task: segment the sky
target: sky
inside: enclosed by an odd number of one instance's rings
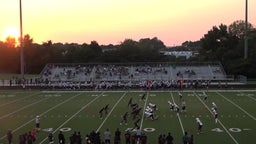
[[[126,39],[132,39],[137,41],[142,38],[151,38],[156,37],[164,42],[165,46],[174,46],[179,45],[186,41],[194,41],[199,40],[214,26],[218,26],[222,24],[230,25],[233,21],[245,19],[245,0],[22,0],[23,18],[23,34],[29,34],[35,42],[40,44],[49,40],[55,43],[59,42],[66,43],[89,43],[95,40],[101,45],[115,44],[119,44]],[[19,30],[19,0],[0,0],[0,40],[4,41],[9,33],[15,36],[15,31]],[[249,9],[248,20],[256,28],[256,0],[248,0],[248,5]]]

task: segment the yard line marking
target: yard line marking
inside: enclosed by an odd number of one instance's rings
[[[8,114],[4,115],[0,117],[0,120],[9,116],[20,111],[22,111],[22,110],[27,108],[38,103],[39,103],[44,100],[48,99],[50,98],[44,98],[40,100],[30,104],[18,109],[18,110],[12,112]]]
[[[222,123],[219,118],[218,121],[223,128],[231,138],[236,144],[239,144],[237,141],[231,134],[227,129]],[[198,97],[198,95],[194,92],[197,98],[205,107],[206,108],[207,108],[209,112],[213,115],[214,115],[207,105]]]
[[[234,103],[234,102],[227,98],[223,95],[218,92],[216,92],[217,94],[223,97],[223,98],[231,103],[245,113],[254,120],[256,120],[256,118],[250,114],[238,105]]]
[[[142,117],[140,125],[140,130],[142,130],[143,123],[144,119],[146,106],[148,98],[149,92],[147,92],[147,95],[144,106],[143,111]]]
[[[115,104],[111,110],[101,124],[96,131],[96,133],[101,129],[105,122],[111,114],[115,108],[118,104],[123,98],[127,93],[126,91],[122,96],[122,97],[119,98],[119,99]]]
[[[254,100],[255,102],[256,100],[256,99],[251,96],[246,96]]]
[[[25,97],[18,99],[15,100],[8,103],[1,104],[0,107],[2,107],[6,105],[11,104],[24,99],[31,97],[35,95],[40,94],[40,92],[36,93],[34,93]]]
[[[74,96],[69,98],[62,102],[57,105],[55,105],[55,106],[40,114],[39,115],[39,116],[43,116],[44,115],[50,111],[56,108],[65,103],[78,96],[82,94],[81,92],[80,94],[78,94]],[[13,133],[17,131],[25,126],[31,122],[35,120],[35,118],[34,118],[29,121],[20,126],[12,131]],[[0,140],[4,139],[6,136],[6,135],[2,137],[1,136]]]
[[[62,127],[71,120],[79,113],[87,107],[97,99],[101,96],[102,96],[102,92],[100,95],[96,97],[84,106],[74,114],[68,119],[57,128],[52,132],[53,134],[58,131],[60,131],[58,130]],[[41,141],[40,144],[41,144],[49,138],[47,137]]]
[[[182,130],[183,134],[185,133],[183,125],[181,119],[179,115],[179,113],[177,113],[177,116]],[[171,97],[174,103],[175,103],[172,92],[169,93],[171,93]]]

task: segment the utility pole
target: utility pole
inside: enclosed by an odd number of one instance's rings
[[[20,14],[20,66],[21,78],[24,79],[24,46],[23,35],[22,20],[22,0],[19,0]]]
[[[245,28],[244,43],[244,59],[247,59],[248,57],[248,0],[246,0],[245,5]]]

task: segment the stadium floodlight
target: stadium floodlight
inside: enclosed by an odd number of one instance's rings
[[[245,28],[244,43],[244,59],[247,59],[248,57],[248,0],[245,0]]]
[[[23,46],[23,35],[22,20],[22,0],[19,0],[20,17],[20,67],[21,77],[24,78],[24,54],[23,49],[24,51]]]

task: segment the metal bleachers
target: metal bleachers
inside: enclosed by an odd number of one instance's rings
[[[41,73],[41,78],[45,80],[52,81],[79,81],[77,82],[86,81],[130,81],[153,80],[181,80],[179,79],[188,80],[225,80],[227,76],[221,64],[219,63],[148,63],[146,64],[142,63],[136,64],[131,64],[47,64]]]

